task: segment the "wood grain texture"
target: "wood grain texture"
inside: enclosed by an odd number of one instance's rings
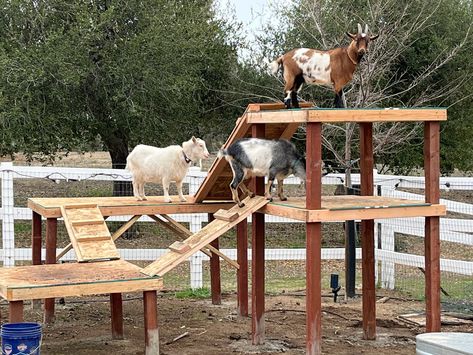
[[[58,297],[81,296],[93,294],[100,294],[134,292],[149,290],[158,290],[162,288],[162,279],[155,277],[149,277],[142,274],[139,267],[123,260],[115,260],[92,263],[78,263],[50,264],[9,268],[0,268],[0,295],[7,300],[23,300],[50,297]]]

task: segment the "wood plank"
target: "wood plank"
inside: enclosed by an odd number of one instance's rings
[[[74,226],[93,225],[102,224],[106,222],[102,219],[96,219],[94,220],[72,220],[71,223]]]
[[[239,216],[238,212],[236,211],[235,211],[232,213],[230,213],[226,210],[221,209],[212,215],[216,219],[218,219],[223,221],[232,222],[238,218]]]
[[[247,117],[247,122],[251,124],[299,123],[318,122],[329,123],[352,122],[398,122],[443,121],[447,119],[446,109],[438,108],[433,109],[429,108],[423,109],[332,109],[310,108],[309,109],[293,110],[285,111],[287,110],[272,111],[248,112]]]
[[[87,236],[76,236],[76,240],[79,242],[90,242],[109,241],[110,239],[110,235],[91,235]]]
[[[184,241],[191,246],[191,251],[181,254],[170,251],[143,269],[142,270],[143,273],[151,276],[158,275],[162,276],[163,275],[184,261],[197,251],[230,229],[253,212],[257,210],[269,202],[264,197],[258,196],[251,199],[245,199],[246,207],[240,208],[236,205],[230,210],[239,210],[240,217],[236,220],[232,222],[227,222],[219,220],[215,220],[207,225],[198,232]]]
[[[155,277],[148,277],[143,275],[138,266],[122,260],[91,263],[75,263],[51,264],[5,268],[0,268],[0,295],[8,301],[58,297],[81,296],[95,294],[134,292],[139,292],[147,290],[157,290],[162,288],[162,279]]]
[[[172,251],[177,253],[182,254],[189,251],[191,249],[189,245],[183,242],[179,241],[175,241],[175,242],[171,244],[168,248]]]
[[[134,215],[133,217],[124,224],[116,231],[114,232],[112,236],[112,240],[114,241],[124,234],[127,230],[137,222],[141,216],[142,215]]]
[[[213,202],[199,203],[195,203],[192,196],[187,196],[188,202],[177,202],[177,196],[171,196],[173,203],[165,203],[163,196],[148,196],[148,201],[138,201],[133,197],[88,197],[66,198],[32,198],[28,199],[28,207],[45,218],[57,218],[62,217],[61,206],[72,204],[89,205],[94,204],[98,205],[102,216],[111,216],[134,215],[188,213],[210,213],[215,212],[219,209],[232,207],[234,203],[230,199]]]

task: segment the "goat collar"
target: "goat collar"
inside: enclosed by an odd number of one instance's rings
[[[352,59],[350,55],[350,51],[351,50],[347,49],[347,55],[351,62],[356,66],[358,63],[357,61]]]
[[[192,161],[190,158],[189,159],[183,150],[182,154],[183,152],[183,156],[186,163],[187,164],[191,163]]]

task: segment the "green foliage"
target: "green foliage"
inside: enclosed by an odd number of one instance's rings
[[[144,2],[136,0],[116,0],[74,1],[56,0],[41,2],[19,1],[1,1],[2,11],[0,18],[0,69],[3,74],[1,80],[0,113],[2,138],[1,155],[22,151],[31,156],[38,153],[51,156],[57,151],[83,148],[99,136],[111,154],[113,162],[123,163],[130,145],[145,143],[157,145],[179,144],[193,135],[203,135],[209,127],[225,123],[222,117],[225,109],[214,109],[222,104],[222,92],[228,85],[228,74],[237,64],[236,46],[238,42],[228,40],[228,33],[237,31],[236,26],[217,19],[212,9],[212,1],[152,0]],[[221,129],[230,129],[224,124]]]

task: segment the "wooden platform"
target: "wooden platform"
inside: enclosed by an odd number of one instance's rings
[[[444,205],[424,203],[423,201],[419,201],[372,196],[366,196],[340,195],[338,196],[322,196],[322,209],[318,210],[310,210],[305,208],[306,204],[305,197],[299,198],[291,198],[283,202],[276,200],[262,208],[260,212],[281,217],[285,217],[307,222],[341,221],[357,219],[364,220],[387,218],[431,216],[442,216],[446,214],[446,208]]]
[[[297,130],[301,124],[313,122],[335,123],[344,122],[354,122],[363,123],[367,122],[432,121],[443,121],[447,119],[447,112],[445,108],[387,109],[324,109],[315,107],[309,103],[304,103],[301,109],[285,109],[283,104],[273,103],[275,104],[251,104],[241,117],[237,119],[234,129],[224,145],[226,148],[240,138],[251,137],[251,128],[253,124],[264,125],[264,139],[277,139],[281,138],[290,139]],[[231,193],[228,187],[232,179],[231,168],[225,159],[221,158],[214,161],[206,178],[195,195],[195,201],[199,202],[207,200],[231,200]]]
[[[234,203],[230,201],[210,201],[204,204],[200,203],[193,203],[193,196],[186,196],[188,202],[179,202],[178,196],[171,196],[171,199],[177,202],[165,203],[163,196],[150,196],[147,201],[138,201],[133,197],[89,197],[67,198],[32,198],[28,199],[28,207],[45,218],[58,218],[62,217],[61,210],[61,206],[80,204],[97,204],[103,216],[130,215],[167,214],[180,213],[213,213],[221,209],[229,209]]]
[[[27,266],[10,268],[0,268],[0,296],[9,301],[19,301],[23,300],[58,297],[83,296],[87,295],[160,290],[164,286],[161,278],[147,276],[141,273],[139,267],[122,260],[91,263],[71,263]]]

